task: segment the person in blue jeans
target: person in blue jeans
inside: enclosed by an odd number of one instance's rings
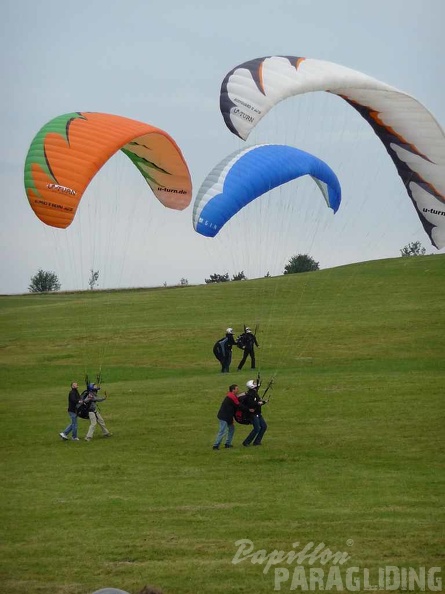
[[[77,434],[77,406],[81,399],[81,397],[78,391],[78,382],[72,382],[70,391],[68,397],[68,412],[70,419],[70,423],[65,430],[59,433],[60,437],[64,440],[69,440],[69,434],[72,433],[71,439],[75,441],[79,441]]]
[[[243,442],[243,446],[248,446],[253,442],[254,447],[262,444],[262,440],[267,428],[267,424],[262,414],[262,407],[266,402],[262,400],[258,393],[259,386],[257,380],[249,380],[246,385],[247,391],[242,398],[242,403],[248,407],[249,411],[253,411],[250,418],[253,428]]]
[[[218,450],[226,432],[227,436],[224,448],[232,448],[232,442],[235,430],[234,418],[235,412],[238,408],[245,409],[247,408],[240,402],[237,396],[239,389],[239,385],[233,384],[229,386],[229,391],[223,401],[217,414],[217,417],[219,421],[219,428],[213,447],[214,450]]]

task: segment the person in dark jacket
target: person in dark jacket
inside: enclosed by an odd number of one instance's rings
[[[262,407],[266,402],[262,400],[258,393],[259,387],[257,380],[249,380],[246,385],[247,391],[243,397],[243,404],[248,407],[249,411],[251,411],[251,422],[253,425],[253,429],[243,441],[243,446],[248,446],[253,442],[254,447],[261,445],[262,439],[267,429],[267,424],[262,415]]]
[[[219,410],[217,414],[217,417],[219,421],[219,428],[213,447],[214,450],[218,450],[226,432],[227,432],[227,436],[225,444],[225,448],[232,448],[232,442],[235,430],[234,419],[235,411],[239,408],[245,409],[246,407],[242,404],[240,402],[237,396],[239,392],[239,385],[234,384],[229,387],[229,391],[222,402]]]
[[[78,382],[72,382],[70,391],[68,397],[68,412],[70,419],[70,423],[65,430],[59,433],[60,437],[64,440],[69,440],[69,435],[72,431],[72,435],[71,439],[75,441],[79,441],[77,434],[78,429],[77,422],[77,406],[81,399],[78,389]]]
[[[221,373],[228,373],[230,370],[230,366],[232,358],[232,348],[236,343],[234,337],[234,331],[231,327],[227,328],[225,336],[216,342],[213,348],[213,352],[216,358],[220,361],[221,365]]]
[[[83,401],[89,405],[89,411],[88,415],[90,420],[90,425],[85,440],[87,441],[91,441],[97,424],[99,424],[101,428],[104,437],[110,437],[111,435],[105,424],[105,422],[98,409],[96,403],[106,400],[106,396],[102,398],[98,398],[97,393],[100,388],[96,383],[88,385],[88,392]]]
[[[257,340],[255,335],[249,327],[246,327],[244,333],[241,334],[236,341],[238,346],[244,351],[243,356],[238,366],[238,370],[241,370],[249,355],[251,360],[251,369],[255,369],[255,346],[259,347]]]

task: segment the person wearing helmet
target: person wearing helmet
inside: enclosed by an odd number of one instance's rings
[[[267,429],[267,424],[262,414],[262,407],[266,402],[260,398],[258,391],[261,384],[256,380],[249,380],[246,384],[247,391],[246,392],[242,399],[243,404],[248,407],[249,411],[253,411],[250,418],[253,428],[244,440],[242,445],[248,447],[253,442],[254,447],[261,445],[264,434]]]
[[[105,422],[98,409],[96,403],[106,400],[106,396],[102,398],[98,398],[97,394],[101,387],[94,383],[92,384],[88,384],[87,395],[80,401],[89,404],[89,409],[88,416],[90,420],[90,425],[85,440],[87,441],[91,441],[97,424],[100,426],[104,437],[110,437],[111,435],[105,424]]]
[[[254,348],[255,346],[259,347],[256,336],[249,327],[245,327],[244,332],[236,339],[237,346],[243,350],[243,356],[238,366],[238,372],[242,369],[248,357],[250,356],[251,362],[251,369],[255,369],[255,352]]]
[[[226,329],[226,333],[224,337],[218,340],[215,344],[213,348],[213,352],[215,356],[221,364],[221,373],[228,373],[230,370],[230,366],[232,358],[232,348],[236,343],[234,337],[234,329],[230,327]]]

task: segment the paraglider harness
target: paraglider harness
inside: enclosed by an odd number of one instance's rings
[[[235,342],[237,347],[242,350],[244,350],[248,344],[247,339],[247,331],[246,329],[247,327],[244,323],[244,332],[240,335],[237,338]],[[257,323],[254,330],[253,335],[255,339],[259,326],[259,324]]]
[[[77,405],[77,409],[76,412],[78,417],[84,419],[88,419],[89,417],[90,408],[91,404],[90,402],[82,402]],[[88,395],[89,391],[85,390],[81,395],[82,400]]]
[[[247,343],[245,333],[244,333],[237,337],[236,341],[236,345],[239,349],[244,350],[246,346]]]
[[[237,409],[235,413],[234,418],[237,423],[247,425],[252,423],[251,418],[251,413],[247,410]],[[269,403],[271,395],[269,395],[269,399],[265,400],[265,396],[272,387],[274,382],[274,376],[269,381],[260,399],[265,403]],[[246,394],[241,394],[238,398],[241,403],[244,404]],[[256,381],[258,388],[258,390],[261,385],[260,378],[259,372]]]
[[[223,361],[225,352],[225,346],[227,343],[228,339],[229,338],[225,337],[216,342],[213,347],[213,353],[217,360],[221,362]]]
[[[229,336],[226,335],[215,343],[213,347],[213,353],[216,358],[219,362],[223,363],[226,358],[228,351],[227,346],[229,342]]]
[[[91,391],[89,388],[90,383],[89,379],[87,374],[85,377],[86,389],[82,392],[81,397],[82,402],[77,405],[76,413],[79,418],[85,419],[89,419],[89,414],[91,406],[91,401],[85,403],[85,399]],[[101,372],[97,376],[96,384],[100,387],[101,379]]]

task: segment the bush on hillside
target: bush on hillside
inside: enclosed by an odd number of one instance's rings
[[[31,278],[31,282],[28,288],[29,292],[36,293],[58,291],[60,290],[61,286],[57,276],[54,272],[44,271],[40,268],[39,271]]]

